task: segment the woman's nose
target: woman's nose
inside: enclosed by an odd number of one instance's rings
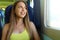
[[[24,11],[24,8],[22,8],[22,11]]]

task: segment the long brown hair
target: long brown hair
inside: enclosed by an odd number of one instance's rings
[[[16,19],[15,10],[17,3],[21,2],[25,3],[25,4],[27,8],[27,5],[25,1],[21,0],[20,0],[16,2],[15,2],[12,8],[10,20],[10,25],[8,29],[7,35],[6,36],[6,40],[10,40],[10,37],[12,33],[14,25],[16,24]],[[26,15],[23,19],[23,20],[25,27],[27,30],[29,34],[31,40],[32,35],[32,31],[29,25],[29,21],[28,10],[27,11]]]

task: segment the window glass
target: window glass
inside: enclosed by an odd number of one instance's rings
[[[45,0],[45,11],[44,18],[45,26],[49,26],[51,28],[55,29],[60,30],[60,0]]]

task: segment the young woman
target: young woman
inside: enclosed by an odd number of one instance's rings
[[[32,23],[34,22],[30,22],[29,19],[28,13],[27,6],[26,2],[25,2],[21,0],[20,0],[16,2],[15,2],[12,8],[11,14],[10,21],[7,25],[6,23],[3,29],[2,36],[2,40],[40,40],[40,38],[37,32],[34,24]]]

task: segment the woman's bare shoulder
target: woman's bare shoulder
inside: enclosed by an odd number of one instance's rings
[[[34,25],[34,24],[31,20],[30,23],[29,21],[30,25]]]
[[[36,30],[34,23],[31,21],[30,23],[30,27],[34,30]]]
[[[5,36],[6,37],[9,26],[9,22],[8,24],[5,24],[2,31],[2,40],[5,40]]]
[[[34,40],[40,40],[40,38],[37,31],[35,26],[33,22],[30,22],[30,28],[32,29],[34,38],[36,39]]]
[[[7,30],[9,27],[9,23],[7,24],[5,24],[3,28],[3,31]]]
[[[7,27],[5,28],[9,27],[10,24],[8,24],[10,23],[6,24],[5,23],[4,28]]]

